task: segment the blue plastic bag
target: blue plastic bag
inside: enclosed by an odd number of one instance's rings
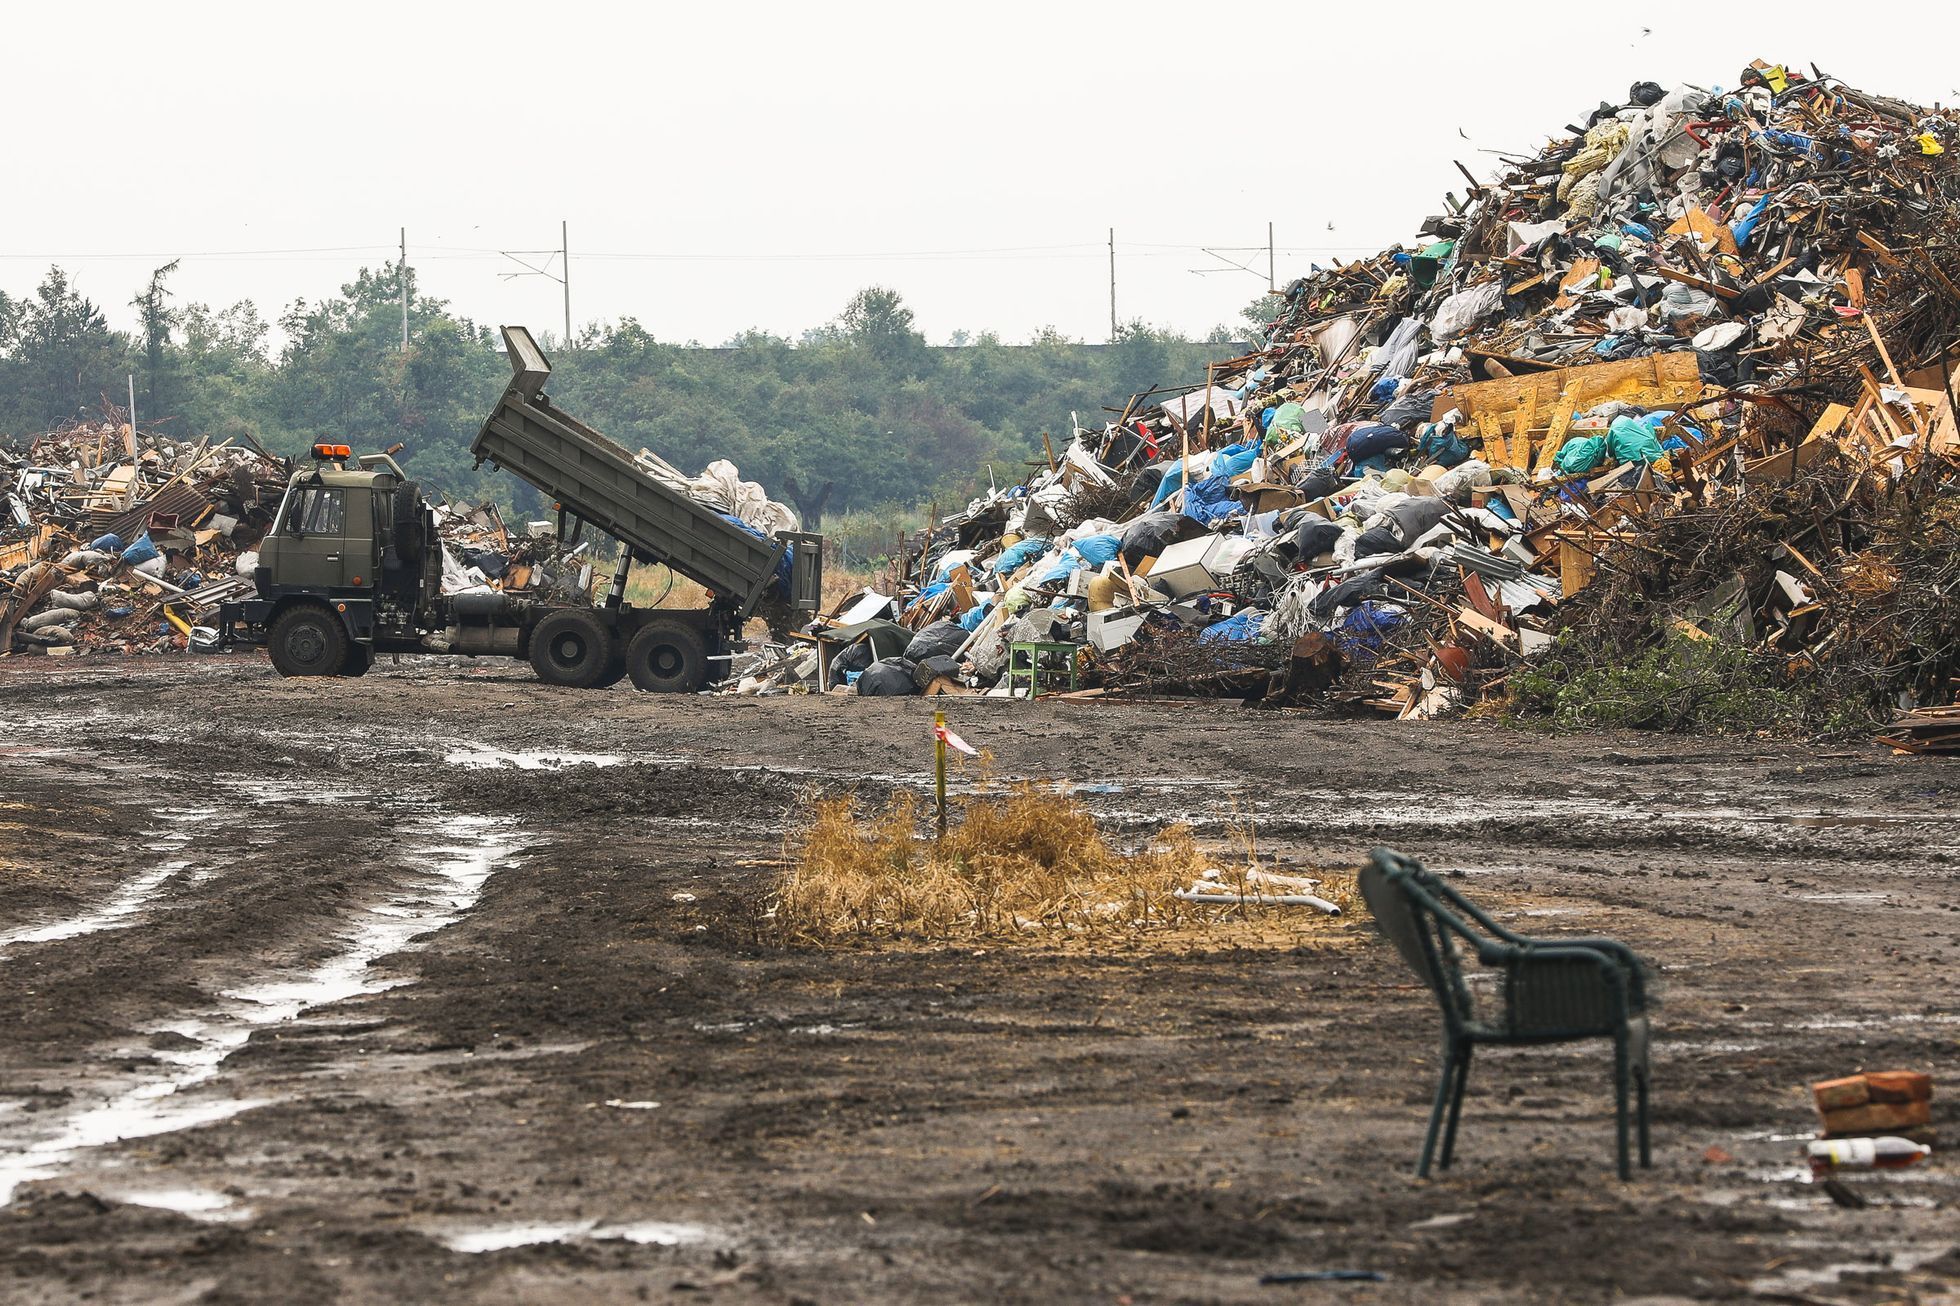
[[[1009,575],[1030,560],[1039,556],[1047,550],[1050,542],[1046,537],[1030,537],[1004,549],[994,562],[992,568],[993,574],[998,577]]]
[[[1232,642],[1250,642],[1256,639],[1268,613],[1259,609],[1248,609],[1205,628],[1198,636],[1198,643]]]
[[[791,550],[784,550],[776,568],[777,588],[783,596],[789,596],[791,585]],[[758,539],[771,543],[775,542],[771,536],[753,525],[732,514],[716,514],[726,521]]]
[[[121,552],[121,558],[124,563],[134,566],[150,561],[161,555],[147,530]]]

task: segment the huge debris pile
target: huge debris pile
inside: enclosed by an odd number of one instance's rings
[[[101,422],[72,422],[12,450],[0,440],[0,653],[151,653],[207,646],[217,635],[206,622],[221,602],[253,596],[258,543],[272,525],[294,465],[248,439],[249,446],[184,440],[135,429],[111,406]],[[563,602],[589,602],[593,572],[584,546],[561,547],[547,523],[533,523],[521,534],[508,530],[494,505],[437,507],[437,525],[445,545],[444,592],[481,588],[530,590]]]
[[[252,592],[253,550],[284,490],[284,466],[257,448],[183,441],[136,430],[112,407],[101,422],[70,422],[15,451],[0,448],[0,652],[153,652],[186,647],[201,616],[228,598]]]
[[[1758,62],[1733,90],[1641,83],[1423,223],[1423,238],[1370,259],[1318,271],[1286,288],[1265,349],[1213,366],[1202,382],[1135,396],[1100,429],[1083,429],[1024,484],[980,498],[915,539],[888,606],[872,596],[833,617],[817,671],[864,693],[1098,686],[1082,692],[1212,693],[1287,701],[1325,692],[1402,717],[1429,717],[1512,694],[1517,673],[1570,627],[1592,656],[1617,657],[1670,637],[1733,640],[1796,676],[1833,676],[1873,698],[1945,702],[1955,661],[1953,579],[1960,455],[1950,376],[1960,303],[1960,119]]]

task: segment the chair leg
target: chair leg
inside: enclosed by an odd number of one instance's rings
[[[1453,1160],[1454,1146],[1474,1045],[1464,1043],[1456,1068],[1450,1108],[1443,1136],[1440,1164],[1441,1169],[1449,1169]]]
[[[1637,1104],[1637,1127],[1640,1165],[1643,1169],[1651,1168],[1650,1121],[1649,1113],[1650,1069],[1644,1059],[1636,1070]]]
[[[1625,1181],[1631,1178],[1629,1159],[1629,1123],[1628,1082],[1630,1075],[1626,1040],[1622,1037],[1615,1040],[1615,1070],[1617,1165],[1620,1178]]]
[[[1449,1103],[1457,1066],[1455,1047],[1446,1040],[1441,1075],[1416,1175],[1421,1179],[1428,1176],[1444,1114]]]

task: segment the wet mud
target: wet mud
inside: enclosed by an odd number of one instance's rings
[[[384,663],[354,683],[283,682],[253,658],[0,664],[0,1299],[12,1301],[1172,1301],[1553,1302],[1627,1300],[1933,1302],[1960,1290],[1959,1174],[1947,1152],[1922,1171],[1845,1178],[1863,1208],[1845,1208],[1801,1169],[1809,1081],[1871,1068],[1932,1071],[1942,1139],[1960,1138],[1960,891],[1960,765],[1864,748],[1611,735],[1554,738],[1486,725],[1401,726],[1223,709],[950,702],[954,729],[992,754],[992,778],[1064,785],[1126,832],[1190,822],[1208,839],[1251,824],[1263,848],[1297,866],[1349,865],[1383,842],[1424,858],[1523,931],[1621,936],[1657,964],[1655,1169],[1614,1180],[1607,1054],[1584,1044],[1480,1056],[1470,1084],[1457,1166],[1425,1182],[1411,1176],[1435,1079],[1435,1006],[1360,917],[1263,948],[781,948],[759,926],[783,840],[810,796],[926,786],[931,708],[902,700],[709,700],[547,689],[505,664]],[[1334,1268],[1379,1271],[1382,1281],[1262,1286],[1263,1276]]]

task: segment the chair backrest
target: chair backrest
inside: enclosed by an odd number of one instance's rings
[[[1512,933],[1413,859],[1387,849],[1375,849],[1358,879],[1378,928],[1438,997],[1447,1026],[1460,1027],[1478,1018],[1464,974],[1462,949],[1473,948],[1485,964],[1503,965],[1501,997],[1478,1023],[1510,1037],[1532,1039],[1588,1036],[1615,1031],[1629,1013],[1645,1010],[1644,964],[1626,945],[1607,939],[1535,939]]]
[[[1359,875],[1359,886],[1379,930],[1438,998],[1447,1025],[1457,1026],[1473,1019],[1473,1004],[1464,976],[1458,934],[1465,926],[1454,920],[1456,930],[1445,924],[1445,910],[1420,882],[1429,874],[1417,862],[1389,849],[1377,848]]]

